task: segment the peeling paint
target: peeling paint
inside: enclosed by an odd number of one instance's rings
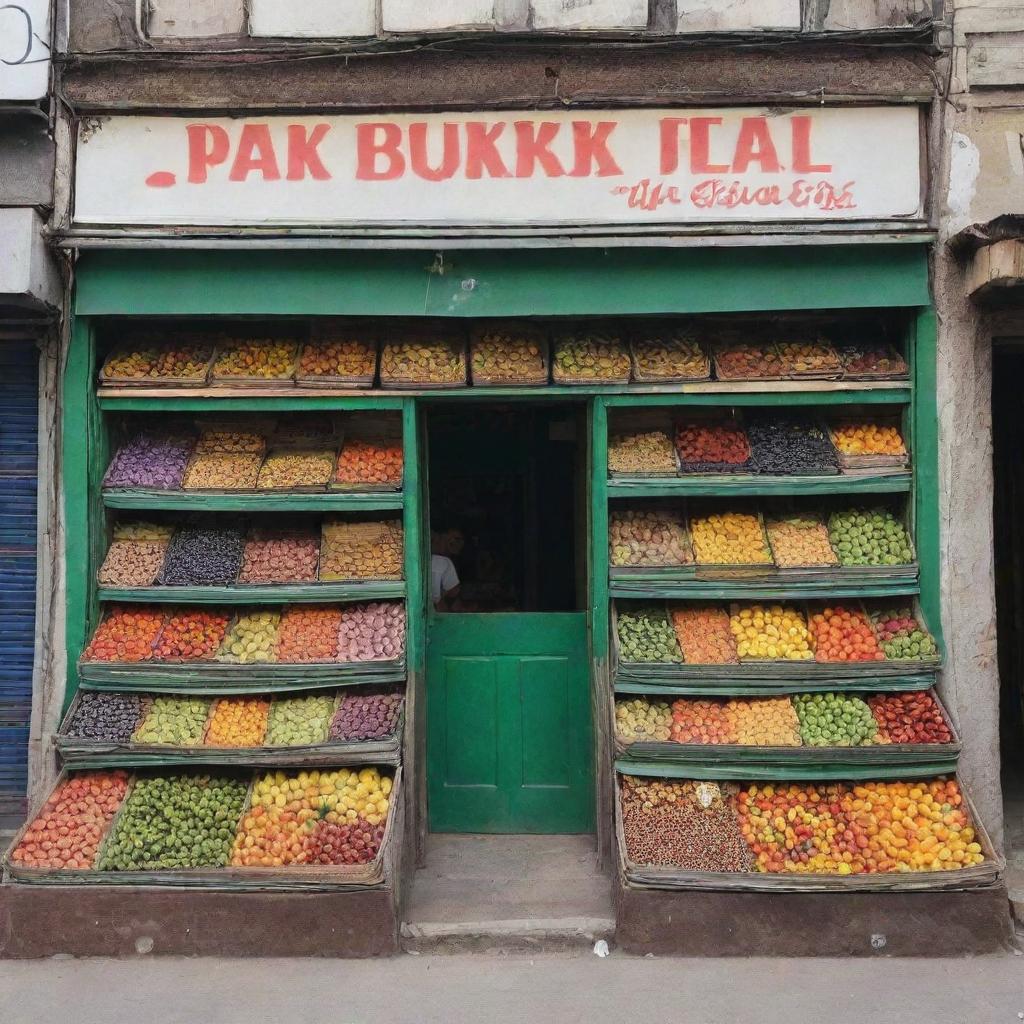
[[[979,149],[974,142],[961,132],[953,132],[951,138],[949,179],[946,206],[947,218],[945,229],[947,234],[952,235],[972,223],[971,209],[976,193],[981,166]]]

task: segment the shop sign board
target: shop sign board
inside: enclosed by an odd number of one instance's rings
[[[49,78],[50,56],[49,0],[18,0],[17,4],[0,0],[0,101],[27,101],[43,99],[47,94]]]
[[[848,222],[922,218],[920,119],[917,107],[767,109],[754,108],[452,113],[228,118],[123,116],[83,121],[78,135],[75,220],[80,225],[134,225],[375,227],[486,226],[517,228],[582,225],[678,225],[723,222]]]

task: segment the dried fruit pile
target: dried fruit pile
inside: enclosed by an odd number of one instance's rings
[[[781,378],[787,373],[786,368],[775,346],[768,342],[730,340],[716,344],[714,350],[715,367],[717,376],[721,379],[752,380]]]
[[[870,623],[861,612],[840,606],[825,608],[811,616],[810,624],[815,643],[815,657],[818,662],[825,663],[883,661],[885,656],[879,647]]]
[[[611,512],[609,527],[610,560],[613,567],[676,566],[693,564],[693,555],[682,516],[673,512],[657,510],[624,510]]]
[[[731,617],[730,627],[737,642],[737,651],[741,660],[811,660],[814,656],[811,637],[802,613],[797,609],[780,605],[766,606],[755,604],[738,608]]]
[[[12,864],[35,869],[89,870],[94,867],[99,848],[126,794],[128,778],[123,771],[89,772],[72,775],[58,785],[11,854]]]
[[[161,528],[159,535],[155,530],[148,534],[139,529],[140,539],[119,539],[117,530],[97,575],[99,586],[128,588],[147,587],[153,585],[163,565],[172,530]],[[154,539],[141,539],[143,535]]]
[[[225,612],[193,608],[173,611],[169,615],[154,650],[154,658],[159,661],[192,661],[212,659],[217,653],[224,639],[230,616]]]
[[[686,700],[680,699],[673,702],[671,709],[671,720],[670,739],[675,743],[707,745],[730,744],[735,742],[734,732],[724,704],[714,700]]]
[[[879,741],[900,744],[941,744],[953,742],[953,736],[935,699],[930,693],[917,691],[897,694],[879,694],[869,698],[868,703],[879,726]]]
[[[247,793],[247,784],[237,779],[190,774],[137,778],[99,863],[100,870],[121,871],[187,869],[226,866]]]
[[[290,380],[294,374],[297,344],[292,340],[274,339],[248,339],[223,342],[219,347],[212,371],[213,380],[237,378],[272,382]]]
[[[276,653],[276,661],[290,664],[332,662],[338,659],[339,635],[342,618],[342,611],[336,607],[295,606],[286,610],[280,620]]]
[[[908,565],[913,563],[913,553],[909,537],[903,524],[888,509],[862,509],[853,508],[831,514],[828,524],[830,541],[843,566],[885,566]]]
[[[786,373],[797,377],[830,375],[839,376],[842,370],[842,365],[837,354],[829,343],[825,339],[816,338],[802,340],[786,341],[778,343],[779,354],[785,368]]]
[[[732,728],[735,743],[743,745],[764,746],[801,746],[801,740],[799,719],[790,699],[786,697],[729,700],[726,705],[726,715]]]
[[[698,564],[717,565],[768,565],[772,563],[772,557],[760,518],[755,514],[736,512],[691,516],[690,528],[695,557]]]
[[[386,601],[346,606],[343,610],[339,636],[339,650],[338,661],[343,662],[356,662],[399,659],[405,652],[406,615],[404,603],[395,601]]]
[[[325,488],[330,481],[335,465],[334,451],[329,449],[284,448],[269,453],[259,471],[256,487],[261,490],[285,490],[317,488]]]
[[[353,522],[342,520],[326,520],[322,526],[319,577],[321,581],[372,579],[400,579],[403,574],[404,547],[402,526],[397,520],[380,522]]]
[[[263,746],[271,703],[264,698],[225,697],[215,702],[207,727],[205,745],[213,747],[250,748]]]
[[[626,743],[643,742],[664,742],[674,737],[673,712],[665,701],[649,701],[643,698],[636,698],[617,702],[615,710],[615,728],[617,737]]]
[[[494,383],[498,384],[512,382],[546,384],[548,377],[546,339],[538,332],[528,329],[495,327],[479,332],[472,341],[471,365],[474,383]]]
[[[729,614],[722,608],[715,606],[679,605],[670,610],[671,621],[686,662],[693,664],[735,664],[738,660],[736,641],[732,633]]]
[[[751,456],[750,444],[745,431],[735,422],[728,420],[700,419],[690,419],[677,422],[675,430],[675,447],[678,454],[680,468],[685,472],[733,471],[748,468]]]
[[[343,381],[358,380],[373,380],[376,372],[377,356],[377,346],[375,341],[361,338],[333,337],[323,337],[306,343],[301,352],[296,373],[297,377],[326,378],[336,378]]]
[[[231,865],[241,867],[278,867],[296,864],[357,864],[372,861],[379,850],[390,805],[393,780],[374,767],[359,770],[313,771],[288,774],[282,771],[267,774],[255,783],[250,807],[242,819],[232,847]]]
[[[621,659],[627,662],[668,663],[682,663],[682,657],[673,628],[667,619],[664,608],[659,606],[638,606],[625,610],[621,606],[618,612],[617,631]]]
[[[698,340],[688,331],[682,328],[670,328],[662,332],[648,331],[637,334],[630,340],[635,378],[639,381],[671,381],[704,380],[710,376],[710,359]]]
[[[156,696],[152,701],[143,719],[132,738],[133,743],[147,745],[168,745],[182,747],[198,746],[202,744],[212,701],[208,699],[165,696]]]
[[[621,338],[616,334],[595,330],[582,330],[559,336],[554,340],[553,379],[556,383],[629,383],[631,367],[629,354]]]
[[[752,416],[748,423],[748,433],[754,461],[759,472],[772,475],[835,474],[838,470],[838,457],[830,439],[818,424],[805,416]]]
[[[103,367],[102,376],[114,380],[155,382],[185,382],[200,383],[205,381],[213,354],[213,345],[209,342],[186,343],[173,346],[163,344],[142,342],[132,347],[121,348],[109,356]]]
[[[403,696],[397,693],[379,694],[348,694],[344,695],[330,726],[329,739],[347,742],[377,740],[391,737],[396,733],[403,702]]]
[[[239,529],[183,526],[175,532],[169,546],[159,580],[163,586],[207,586],[228,585],[235,582],[241,567],[244,542],[242,533]]]
[[[815,516],[795,514],[790,516],[771,518],[766,522],[766,531],[775,563],[781,568],[832,566],[838,565],[838,559],[830,544],[828,530],[824,522]]]
[[[151,433],[143,432],[134,437],[119,448],[108,468],[103,481],[103,488],[143,488],[165,490],[180,489],[193,448],[193,439],[177,433]]]
[[[939,656],[936,642],[918,621],[911,607],[877,609],[871,612],[871,620],[887,660],[930,660]]]
[[[836,873],[843,875],[886,872],[950,870],[983,863],[984,857],[957,782],[940,778],[921,782],[869,782],[857,785],[767,784],[750,785],[739,792],[737,803],[742,833],[756,859],[756,870],[765,872]]]
[[[868,705],[858,697],[839,693],[815,693],[799,695],[794,698],[795,709],[800,721],[800,735],[803,745],[821,747],[847,747],[871,745],[876,741],[878,725]]]
[[[335,709],[335,696],[327,694],[276,700],[270,708],[266,731],[266,745],[271,746],[310,746],[325,742]]]
[[[246,541],[243,552],[242,565],[238,580],[239,584],[274,584],[311,583],[316,581],[320,546],[320,538],[311,532],[291,531],[269,531],[253,530]]]
[[[868,345],[846,344],[840,347],[839,352],[845,375],[854,377],[859,376],[905,376],[908,370],[906,362],[894,349],[885,345]]]
[[[684,870],[727,872],[750,871],[754,860],[741,832],[734,808],[737,787],[730,784],[721,787],[714,783],[664,782],[623,775],[621,779],[621,811],[627,854],[633,863],[677,867]]]
[[[611,473],[648,475],[649,474],[675,474],[676,464],[673,443],[666,432],[658,430],[650,430],[616,434],[610,438],[608,449],[608,468]]]
[[[363,440],[351,439],[342,446],[332,483],[339,487],[356,489],[361,486],[388,487],[400,488],[403,477],[403,454],[402,443],[397,440]]]
[[[267,663],[276,661],[276,647],[281,617],[279,613],[263,611],[240,615],[228,631],[217,654],[217,659],[226,662],[242,664]]]
[[[138,695],[130,693],[111,693],[83,691],[80,696],[79,703],[67,727],[67,734],[74,738],[108,741],[114,743],[128,743],[138,726],[143,702]]]
[[[82,657],[84,661],[131,663],[150,660],[157,640],[164,625],[165,617],[162,611],[144,606],[115,606],[109,608],[107,615],[100,623]]]
[[[897,457],[906,456],[907,452],[902,436],[896,426],[882,422],[861,421],[840,422],[831,426],[830,431],[834,446],[841,455],[854,457],[871,456],[884,456]]]
[[[380,364],[380,378],[382,386],[394,384],[446,385],[465,384],[467,373],[465,346],[461,339],[423,335],[384,343]]]

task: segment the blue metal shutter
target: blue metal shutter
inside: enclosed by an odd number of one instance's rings
[[[26,813],[28,735],[31,712],[36,600],[38,421],[38,352],[33,342],[0,342],[0,830],[20,825]]]

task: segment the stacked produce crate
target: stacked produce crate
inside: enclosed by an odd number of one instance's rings
[[[607,500],[607,546],[594,539],[594,557],[607,559],[616,835],[623,889],[820,889],[957,888],[990,882],[999,862],[955,776],[961,742],[935,688],[941,665],[941,638],[923,610],[914,529],[915,487],[913,393],[905,356],[890,343],[840,344],[789,329],[781,322],[754,332],[724,330],[689,340],[710,355],[711,372],[726,388],[703,393],[607,397],[598,448],[608,468],[595,485]],[[807,392],[773,393],[763,381],[813,380]],[[708,367],[695,361],[679,382],[707,381]]]
[[[376,342],[315,332],[303,345],[282,336],[185,340],[173,346],[154,336],[99,359],[101,386],[136,387],[132,411],[104,410],[102,435],[91,451],[93,585],[89,633],[73,674],[79,684],[56,739],[64,771],[49,798],[17,836],[4,864],[12,879],[30,883],[201,885],[237,889],[394,888],[401,861],[404,810],[401,783],[405,743],[408,616],[404,405],[278,416],[260,393],[298,375],[310,385],[365,387],[376,375]],[[172,394],[211,381],[245,390],[252,397],[222,407],[183,409]]]

